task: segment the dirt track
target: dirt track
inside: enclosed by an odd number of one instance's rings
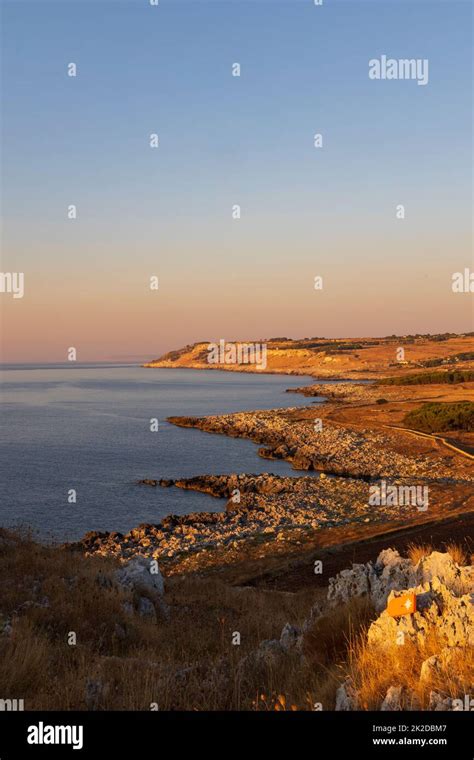
[[[464,515],[457,515],[441,521],[412,526],[385,532],[381,535],[310,552],[296,560],[290,561],[268,573],[263,573],[247,580],[246,585],[284,591],[295,592],[307,587],[326,587],[329,578],[346,568],[350,567],[352,563],[363,563],[374,560],[380,551],[389,547],[393,548],[404,554],[410,544],[426,544],[437,550],[445,550],[446,544],[454,543],[463,547],[468,555],[474,553],[474,511]],[[322,560],[324,572],[320,575],[313,574],[314,560]]]

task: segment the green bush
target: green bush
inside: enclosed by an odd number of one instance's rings
[[[456,384],[465,382],[474,381],[474,371],[470,370],[453,370],[455,371],[437,372],[426,372],[394,377],[385,378],[379,381],[378,385],[408,385],[431,384]]]
[[[425,403],[420,407],[406,414],[403,421],[406,426],[425,432],[438,432],[454,430],[474,431],[474,403],[469,401],[462,402],[449,403],[435,402]]]

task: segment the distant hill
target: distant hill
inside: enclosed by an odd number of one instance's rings
[[[473,368],[474,335],[470,334],[459,335],[449,334],[431,335],[390,336],[383,338],[351,338],[329,339],[319,337],[299,339],[280,338],[260,339],[253,341],[226,342],[225,348],[238,347],[251,354],[252,346],[256,346],[256,356],[261,347],[265,347],[265,372],[286,374],[311,375],[323,378],[336,378],[368,379],[418,371],[427,366],[441,366],[445,370],[464,370]],[[212,361],[209,347],[215,345],[202,341],[169,352],[158,358],[146,363],[144,367],[163,368],[220,369],[229,371],[250,372],[262,371],[251,361],[240,361],[230,358],[229,363]]]

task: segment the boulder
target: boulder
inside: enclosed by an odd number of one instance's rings
[[[382,703],[380,709],[382,711],[399,711],[403,709],[402,702],[403,686],[390,686]]]
[[[432,581],[442,584],[448,591],[457,595],[474,591],[474,567],[459,567],[448,553],[434,552],[423,558],[414,566],[409,559],[401,557],[397,551],[389,548],[380,553],[375,563],[355,564],[349,569],[343,570],[330,580],[327,599],[331,607],[346,603],[354,597],[368,596],[379,613],[386,608],[389,596],[394,591],[402,591],[418,586],[424,586]]]
[[[120,586],[132,592],[134,608],[141,614],[148,614],[150,610],[150,604],[153,608],[157,619],[167,619],[169,613],[164,598],[164,581],[156,561],[151,561],[142,556],[136,556],[121,567],[116,574],[116,580]],[[152,568],[156,571],[151,572]]]
[[[448,588],[452,590],[459,586],[462,577],[461,568],[455,563],[450,554],[433,551],[430,555],[420,559],[415,568],[416,580],[418,584],[422,584],[432,581],[435,577]]]
[[[464,650],[462,647],[457,646],[453,647],[445,647],[441,652],[426,659],[422,664],[420,671],[420,683],[429,683],[434,680],[439,681],[448,678],[453,682],[455,679],[455,667],[456,659],[463,656]]]
[[[287,622],[282,630],[280,638],[280,644],[282,648],[286,653],[297,650],[299,646],[301,639],[301,630],[297,627],[293,626]]]
[[[358,702],[358,695],[351,678],[347,677],[337,690],[336,695],[335,711],[350,711],[357,710],[359,705]]]
[[[389,548],[381,552],[378,556],[372,571],[369,575],[370,593],[371,600],[377,611],[383,610],[386,606],[388,598],[392,590],[401,590],[415,583],[415,578],[414,569],[409,559],[402,558],[397,551]]]
[[[389,616],[385,609],[370,627],[368,633],[368,643],[382,647],[389,647],[393,645],[401,633],[421,647],[425,645],[427,636],[433,633],[438,634],[448,647],[465,647],[474,645],[474,611],[473,596],[469,594],[457,597],[443,584],[434,577],[432,582],[400,592],[392,590],[387,601],[408,591],[416,594],[417,602],[417,609],[415,613],[397,618]]]
[[[335,578],[330,578],[327,599],[331,607],[337,606],[348,603],[352,598],[364,596],[368,595],[370,589],[369,576],[371,569],[370,562],[368,565],[354,564],[351,569],[342,570]]]

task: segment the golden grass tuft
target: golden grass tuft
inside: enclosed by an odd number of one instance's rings
[[[410,543],[407,548],[407,555],[413,565],[415,565],[422,559],[430,555],[433,551],[433,547],[429,544],[416,544]]]
[[[450,555],[454,562],[460,566],[465,566],[468,562],[472,563],[474,555],[469,556],[469,552],[459,544],[453,542],[445,543],[442,550]],[[416,544],[410,543],[407,548],[407,555],[414,566],[422,559],[430,555],[435,550],[431,544]]]
[[[468,563],[468,559],[467,552],[458,544],[452,542],[445,545],[445,551],[450,554],[451,557],[456,564],[460,566],[464,566]]]
[[[348,671],[359,694],[361,710],[378,710],[390,686],[401,686],[405,688],[403,708],[407,710],[428,708],[430,692],[435,691],[446,697],[459,698],[460,694],[471,694],[474,681],[474,653],[471,647],[460,648],[454,651],[448,665],[444,665],[430,681],[419,682],[422,663],[433,655],[440,655],[446,644],[434,635],[428,637],[424,647],[420,647],[412,641],[408,640],[402,645],[394,643],[388,647],[380,647],[368,646],[365,635],[360,634],[354,642],[349,654],[349,666]]]

